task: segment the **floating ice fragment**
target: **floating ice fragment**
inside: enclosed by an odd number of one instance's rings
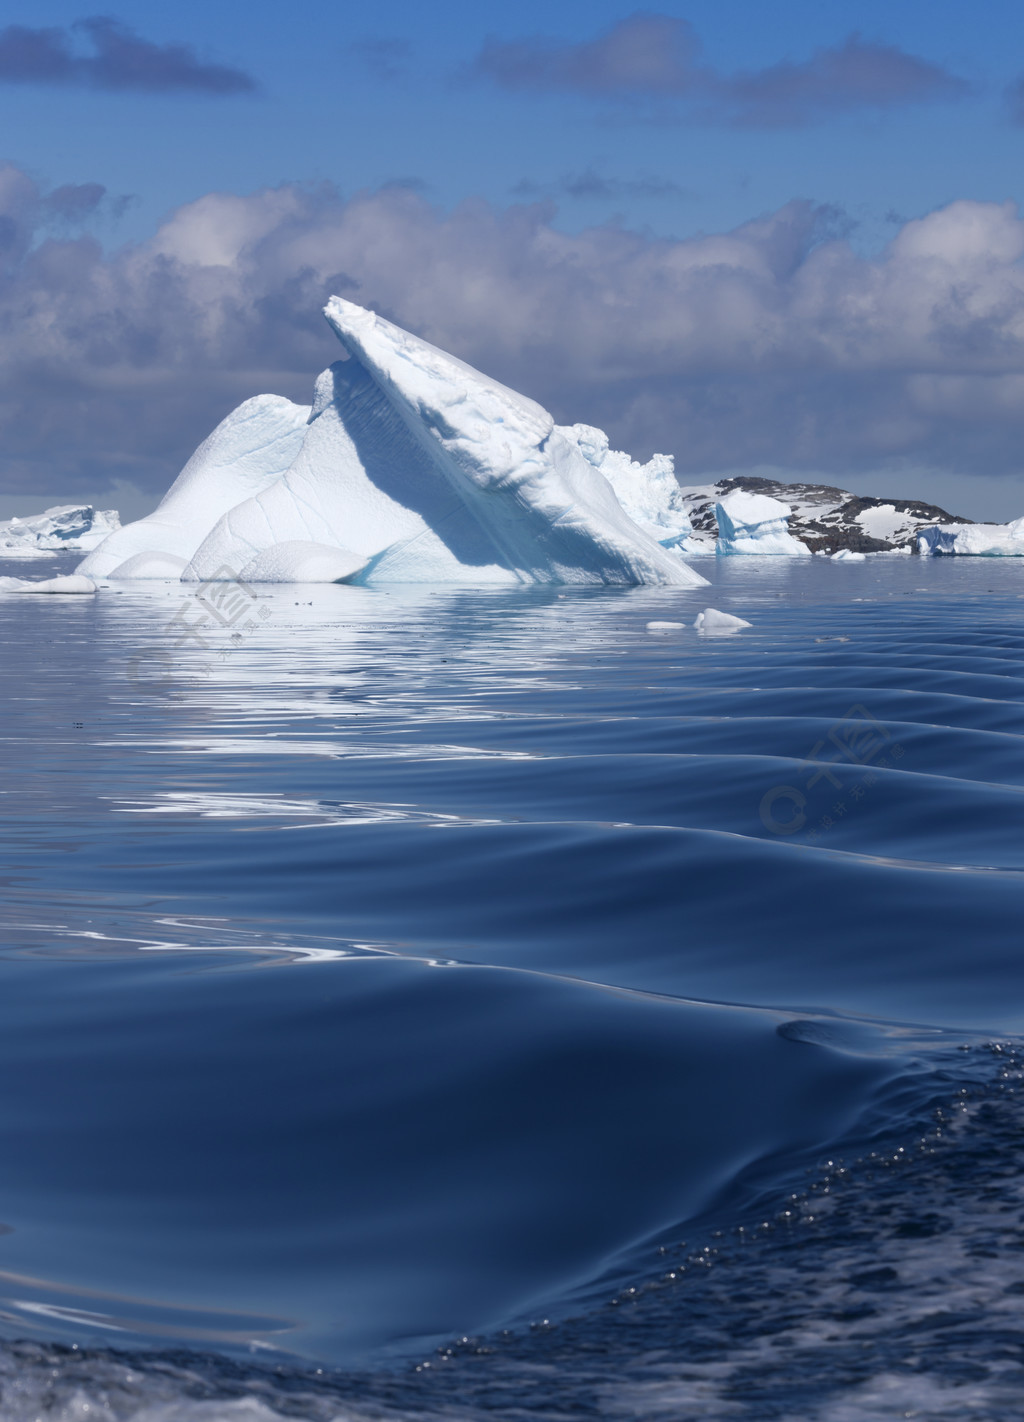
[[[867,556],[864,552],[859,552],[848,549],[841,549],[831,555],[831,561],[845,561],[849,562],[858,561],[866,561]]]
[[[751,623],[743,619],[713,608],[708,608],[698,614],[693,626],[701,633],[713,635],[732,634],[742,629],[752,627]]]
[[[673,621],[651,621],[646,624],[646,630],[654,632],[679,630],[684,628],[685,624]]]
[[[34,581],[10,577],[0,578],[0,591],[36,594],[94,594],[97,590],[97,585],[89,578],[76,573],[39,581]]]

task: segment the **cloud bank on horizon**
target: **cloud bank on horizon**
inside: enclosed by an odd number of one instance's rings
[[[877,470],[901,462],[976,473],[1018,472],[1024,440],[1024,222],[1012,205],[961,201],[904,225],[884,251],[867,258],[852,249],[834,212],[799,201],[729,232],[671,241],[606,225],[571,234],[556,229],[544,203],[502,209],[472,199],[446,214],[409,188],[389,187],[345,199],[332,187],[285,185],[246,196],[212,193],[175,211],[149,241],[106,253],[93,238],[45,235],[54,206],[87,207],[96,192],[46,194],[19,168],[0,169],[0,448],[9,492],[57,485],[69,491],[119,477],[160,492],[198,439],[239,400],[264,390],[302,399],[311,375],[335,357],[319,308],[332,292],[371,308],[547,405],[560,422],[584,421],[607,428],[617,446],[643,457],[655,449],[673,453],[681,476],[760,465],[819,471]]]

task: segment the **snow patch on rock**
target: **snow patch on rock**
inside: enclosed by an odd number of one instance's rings
[[[718,533],[715,505],[737,490],[774,498],[789,506],[788,532],[815,552],[829,555],[844,548],[863,553],[917,553],[917,531],[930,526],[970,522],[918,500],[882,499],[856,494],[831,485],[781,481],[753,475],[723,477],[715,483],[684,486],[679,493],[695,531],[687,545],[687,554],[691,557],[698,542],[713,554]]]
[[[897,509],[894,503],[884,503],[864,509],[856,515],[856,521],[868,537],[889,544],[914,532],[919,522],[915,515],[905,509]]]

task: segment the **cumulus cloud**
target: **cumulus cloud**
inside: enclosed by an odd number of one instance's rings
[[[109,17],[92,17],[65,28],[10,25],[0,31],[0,83],[79,85],[117,91],[227,95],[254,91],[258,86],[253,78],[239,69],[201,61],[188,44],[158,44],[141,38],[127,26]]]
[[[605,99],[643,101],[672,99],[690,101],[694,115],[708,121],[758,127],[801,126],[848,110],[888,109],[909,104],[960,98],[970,90],[965,82],[948,71],[896,47],[867,41],[854,33],[838,46],[819,48],[807,61],[787,61],[758,70],[727,75],[700,62],[700,42],[688,21],[663,14],[640,12],[619,21],[596,39],[572,44],[538,37],[508,42],[488,40],[472,65],[474,74],[508,90],[574,93]]]
[[[672,451],[684,477],[756,465],[844,474],[906,462],[981,474],[1018,471],[1024,461],[1024,222],[1012,206],[961,201],[902,226],[885,249],[870,258],[852,249],[837,214],[799,201],[728,232],[670,241],[604,225],[569,234],[555,227],[550,203],[496,209],[478,199],[443,213],[411,189],[394,186],[344,199],[334,188],[287,185],[243,197],[214,192],[176,211],[149,241],[107,254],[89,236],[61,240],[45,234],[47,198],[24,173],[0,168],[0,468],[7,493],[55,487],[55,469],[68,493],[120,477],[162,492],[192,448],[236,402],[264,390],[308,400],[313,375],[339,354],[318,309],[334,290],[371,307],[546,404],[559,420],[597,423],[634,454]]]

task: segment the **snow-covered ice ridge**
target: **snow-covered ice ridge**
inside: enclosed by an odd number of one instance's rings
[[[201,445],[153,514],[112,533],[78,568],[83,575],[118,578],[175,577],[187,582],[238,578],[246,582],[425,582],[703,585],[676,548],[691,532],[666,455],[641,466],[609,448],[606,436],[588,426],[558,427],[544,408],[369,311],[335,296],[324,310],[347,355],[318,377],[311,408],[271,395],[256,396],[235,409]]]
[[[788,535],[812,552],[834,554],[844,550],[851,553],[916,552],[921,530],[938,525],[969,526],[970,520],[959,519],[936,506],[916,501],[859,496],[837,487],[806,483],[786,483],[756,476],[738,476],[708,484],[685,486],[680,489],[680,506],[690,519],[693,531],[687,542],[687,552],[715,553],[719,530],[715,507],[739,493],[781,502],[789,508]],[[765,544],[742,551],[772,552]],[[721,551],[740,551],[735,546]]]
[[[121,527],[117,511],[96,509],[91,505],[62,505],[49,508],[41,515],[0,521],[0,558],[34,559],[52,557],[55,553],[66,550],[88,551],[94,549],[112,533]]]

